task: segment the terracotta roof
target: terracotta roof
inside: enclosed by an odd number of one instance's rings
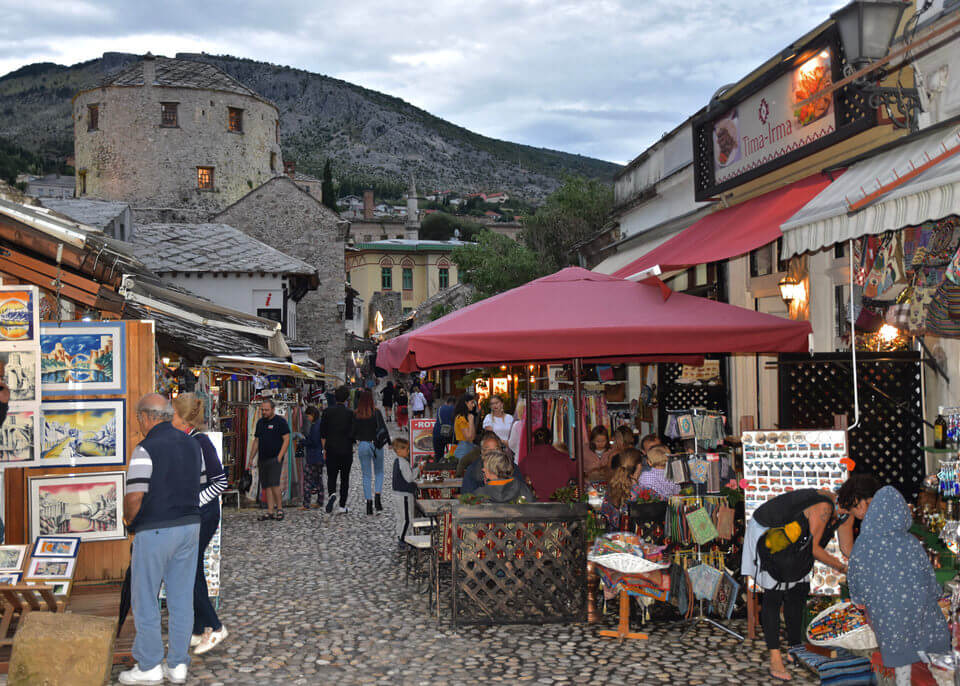
[[[150,269],[156,272],[208,272],[225,273],[258,272],[282,274],[314,275],[317,270],[306,262],[285,254],[226,224],[213,223],[201,224],[137,224],[130,246],[132,252]]]
[[[155,57],[155,79],[152,85],[185,88],[225,91],[263,99],[261,96],[215,66],[206,63],[183,59],[174,59],[163,57]],[[106,80],[102,85],[127,86],[144,86],[144,60],[141,60]]]

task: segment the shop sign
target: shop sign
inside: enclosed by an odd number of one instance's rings
[[[411,462],[414,466],[425,461],[432,461],[434,457],[433,432],[434,425],[436,420],[433,418],[411,418],[409,432],[410,440]]]
[[[720,107],[713,107],[694,121],[694,154],[697,201],[702,201],[826,147],[875,124],[876,112],[856,109],[846,98],[846,88],[835,91],[813,102],[800,105],[808,97],[829,86],[842,77],[839,43],[832,32],[801,52],[794,60],[783,64],[753,86]]]

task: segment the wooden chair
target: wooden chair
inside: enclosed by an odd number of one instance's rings
[[[13,635],[8,635],[15,615],[18,619],[27,613],[39,611],[56,612],[65,612],[67,603],[65,599],[59,600],[54,596],[52,587],[48,585],[32,585],[23,583],[9,585],[0,583],[0,597],[3,607],[0,617],[0,646],[13,645]]]

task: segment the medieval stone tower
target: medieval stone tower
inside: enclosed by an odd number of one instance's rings
[[[97,87],[77,93],[73,101],[77,196],[129,202],[135,211],[174,208],[214,212],[225,208],[282,171],[282,161],[279,139],[279,113],[276,106],[211,64],[190,60],[147,56]]]

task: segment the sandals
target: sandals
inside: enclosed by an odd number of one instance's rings
[[[792,681],[792,677],[788,672],[786,677],[776,675],[772,670],[768,670],[770,677],[778,681],[785,682]]]
[[[284,512],[281,508],[281,510],[277,510],[273,518],[281,522],[284,518]]]
[[[260,521],[264,521],[276,519],[275,518],[273,514],[268,512],[268,513],[258,516],[257,520]]]

